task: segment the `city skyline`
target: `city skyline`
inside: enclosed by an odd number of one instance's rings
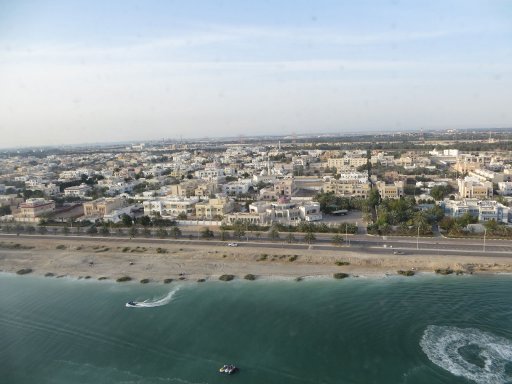
[[[262,2],[255,4],[197,1],[173,3],[161,2],[77,2],[72,5],[61,1],[39,3],[21,2],[0,4],[0,129],[3,148],[9,147],[159,139],[304,133],[337,133],[384,130],[390,131],[511,126],[512,117],[508,107],[512,94],[511,68],[512,8],[506,1],[477,2],[456,1],[421,4],[410,2],[360,2],[356,4],[325,1],[316,3],[280,1],[278,5]]]

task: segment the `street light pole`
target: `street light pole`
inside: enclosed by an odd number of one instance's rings
[[[484,232],[483,247],[483,252],[485,252],[486,246],[486,234],[487,230],[485,227]]]
[[[419,238],[420,226],[418,226],[417,239],[417,250],[419,250]]]

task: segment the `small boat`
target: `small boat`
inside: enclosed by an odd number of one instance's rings
[[[126,307],[136,307],[139,305],[134,301],[130,301],[126,303]]]
[[[234,365],[229,364],[227,365],[223,365],[219,370],[220,373],[228,374],[229,375],[238,371],[238,368]]]

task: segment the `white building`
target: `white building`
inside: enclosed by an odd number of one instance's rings
[[[83,183],[78,186],[72,186],[64,189],[64,195],[67,196],[78,197],[82,198],[85,197],[88,192],[92,191],[92,188],[88,185]]]

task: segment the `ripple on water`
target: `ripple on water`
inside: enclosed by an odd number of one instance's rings
[[[512,381],[512,342],[508,339],[497,336],[491,333],[472,328],[461,328],[450,326],[440,326],[430,325],[426,329],[420,342],[421,347],[430,360],[435,364],[457,376],[461,376],[482,384],[504,384]]]

